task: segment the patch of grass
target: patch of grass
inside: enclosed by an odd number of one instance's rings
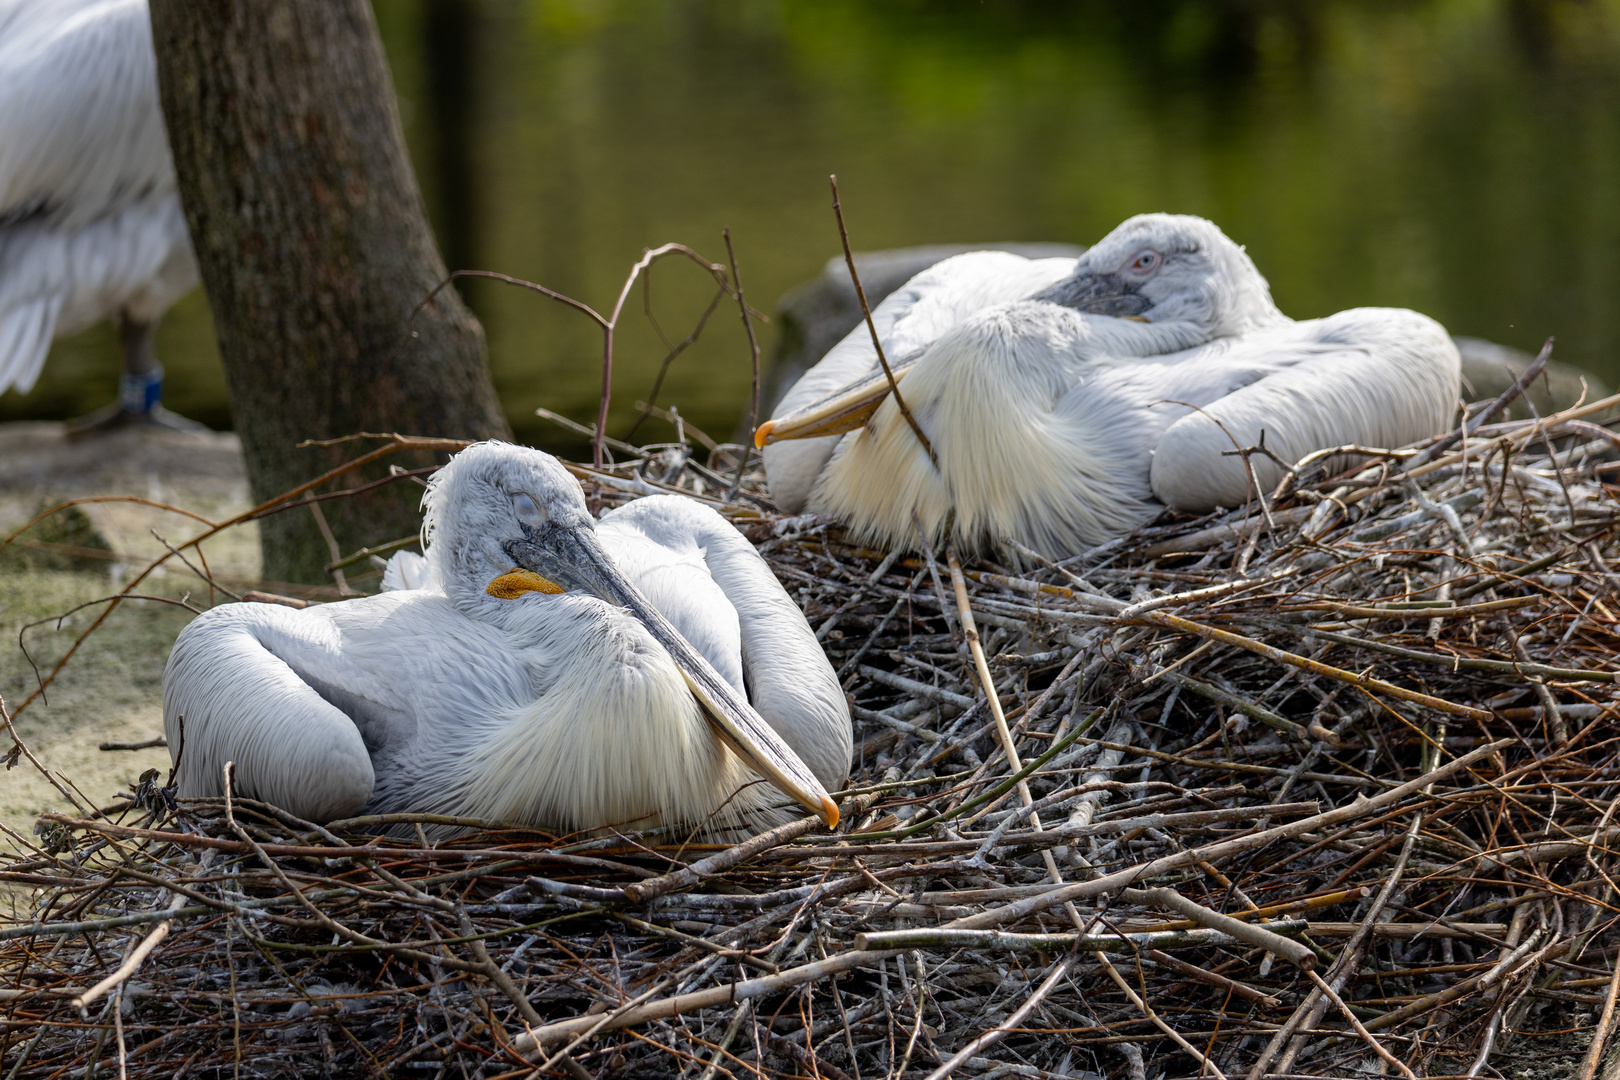
[[[92,800],[103,805],[147,768],[168,769],[168,752],[161,747],[137,752],[100,752],[100,742],[142,741],[162,734],[161,703],[162,672],[175,637],[192,615],[170,604],[132,601],[122,604],[73,657],[44,698],[33,702],[17,719],[17,731],[46,766],[65,775]],[[98,603],[63,617],[59,628],[54,617],[114,593],[103,565],[92,571],[20,569],[9,563],[0,569],[0,694],[12,709],[22,702],[104,608]],[[0,775],[0,822],[25,835],[31,834],[34,816],[45,809],[71,811],[71,806],[25,761]]]
[[[111,546],[80,507],[72,506],[51,515],[12,540],[0,553],[0,574],[47,571],[75,571],[105,578],[115,556]],[[49,505],[42,503],[36,513],[50,509]]]

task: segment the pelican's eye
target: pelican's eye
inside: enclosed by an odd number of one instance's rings
[[[525,493],[519,493],[514,497],[513,504],[517,517],[522,524],[533,529],[540,529],[548,523],[549,517],[543,508],[529,495]]]
[[[1158,268],[1162,257],[1158,252],[1150,249],[1144,249],[1136,254],[1129,264],[1127,269],[1131,273],[1144,276],[1150,274]]]

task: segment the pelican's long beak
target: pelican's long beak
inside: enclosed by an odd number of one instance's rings
[[[670,655],[722,741],[762,777],[819,816],[832,828],[838,823],[839,810],[825,788],[787,743],[674,627],[618,570],[591,532],[583,529],[552,527],[540,538],[531,538],[508,545],[506,550],[521,568],[564,590],[578,589],[625,609],[641,621]]]
[[[1140,294],[1140,284],[1126,279],[1119,274],[1081,271],[1035,295],[1032,299],[1043,300],[1072,308],[1085,313],[1134,319],[1153,306],[1153,302]]]
[[[763,448],[767,443],[840,434],[857,429],[866,423],[890,392],[888,380],[882,369],[804,408],[760,425],[755,434],[756,447]],[[897,384],[915,364],[913,360],[894,365],[892,369]]]

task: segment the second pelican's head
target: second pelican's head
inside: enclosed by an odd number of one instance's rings
[[[469,445],[434,476],[425,495],[424,548],[449,599],[472,618],[497,618],[508,604],[544,603],[546,597],[569,593],[588,595],[622,610],[642,624],[674,662],[718,737],[763,778],[834,825],[839,814],[827,791],[787,744],[620,572],[600,544],[579,483],[555,457],[533,449],[493,441]]]
[[[1187,322],[1197,327],[1204,339],[1241,334],[1272,325],[1284,319],[1272,301],[1266,281],[1243,250],[1210,221],[1193,216],[1156,213],[1135,216],[1125,221],[1079,258],[1074,274],[1034,297],[1093,314],[1133,318],[1148,322]]]
[[[1272,301],[1266,281],[1243,250],[1210,221],[1192,216],[1155,213],[1130,217],[1080,257],[1071,275],[1030,297],[1090,314],[1156,324],[1152,331],[1114,325],[1115,342],[1125,356],[1170,352],[1288,322]],[[889,393],[888,377],[877,371],[791,413],[771,418],[755,431],[756,446],[846,433],[864,425]],[[896,381],[906,376],[911,362],[903,361],[893,367]]]

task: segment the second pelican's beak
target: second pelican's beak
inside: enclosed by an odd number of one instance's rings
[[[1153,302],[1140,294],[1140,282],[1128,281],[1119,274],[1082,271],[1036,294],[1032,299],[1042,300],[1068,307],[1090,314],[1127,318],[1137,317],[1153,306]]]
[[[645,597],[618,570],[591,532],[585,529],[550,526],[543,533],[508,545],[506,551],[521,568],[556,588],[584,591],[626,610],[642,622],[673,659],[720,739],[740,758],[774,786],[821,817],[832,828],[838,823],[839,809],[822,784],[780,736]]]
[[[846,433],[863,426],[890,393],[889,378],[880,370],[808,406],[760,425],[755,434],[755,446],[761,448],[770,443]],[[894,365],[892,369],[897,384],[914,365],[914,360]]]

